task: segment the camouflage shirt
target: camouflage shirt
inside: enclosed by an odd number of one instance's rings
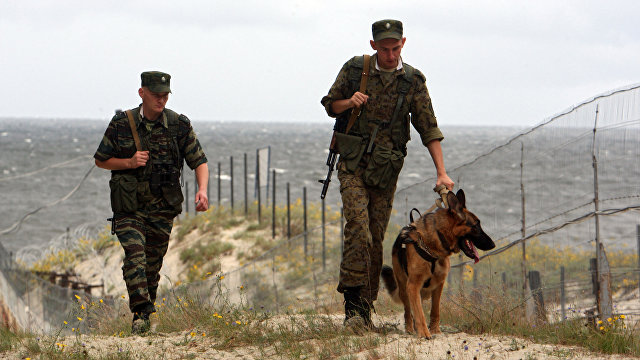
[[[149,163],[169,163],[173,161],[170,144],[169,126],[167,116],[168,108],[163,111],[162,118],[157,121],[151,121],[140,116],[140,107],[132,110],[143,150],[148,150],[150,155]],[[94,158],[100,161],[105,161],[113,157],[118,158],[130,158],[136,153],[136,147],[127,116],[122,112],[113,117],[95,154]],[[208,161],[192,127],[188,118],[181,114],[178,118],[178,132],[177,141],[180,153],[190,168],[193,169]]]
[[[364,111],[367,120],[390,121],[393,115],[399,93],[397,89],[400,77],[406,73],[404,67],[397,69],[389,76],[383,76],[384,72],[376,69],[377,55],[371,56],[370,74],[367,85],[366,93],[369,97]],[[426,85],[424,75],[416,69],[411,88],[407,95],[400,113],[407,113],[405,121],[409,121],[409,112],[411,123],[419,134],[424,145],[433,140],[443,140],[443,135],[438,128],[430,97]],[[353,90],[348,77],[351,64],[356,56],[344,64],[328,94],[322,98],[321,102],[329,116],[334,117],[339,116],[331,110],[331,105],[335,100],[348,99],[353,95]],[[378,130],[375,143],[389,148],[393,147],[390,128]],[[370,134],[375,125],[370,121],[368,125]]]

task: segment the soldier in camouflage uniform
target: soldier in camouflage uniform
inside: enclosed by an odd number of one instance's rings
[[[347,136],[336,137],[340,158],[337,166],[346,223],[343,257],[341,262],[338,290],[345,297],[345,325],[361,324],[372,328],[370,310],[377,297],[382,261],[382,243],[391,212],[397,178],[406,155],[406,144],[409,140],[410,124],[416,129],[431,156],[437,171],[437,185],[443,184],[452,190],[454,183],[446,174],[440,142],[444,137],[438,128],[424,76],[420,71],[403,62],[400,55],[404,42],[402,22],[395,20],[381,20],[372,25],[373,40],[369,42],[376,52],[370,59],[368,83],[364,92],[359,91],[360,80],[363,72],[364,56],[355,57],[345,63],[328,93],[321,101],[328,114],[344,124],[353,110],[361,112]]]
[[[207,186],[209,174],[206,158],[188,118],[165,107],[170,91],[170,74],[155,71],[141,73],[141,87],[138,92],[143,101],[140,106],[126,112],[118,112],[112,119],[94,156],[96,166],[112,171],[110,186],[115,232],[125,252],[123,274],[129,296],[129,307],[133,314],[132,332],[143,333],[149,330],[149,315],[156,311],[154,306],[163,258],[166,253],[174,218],[181,212],[183,199],[179,179],[184,161],[195,171],[199,189],[195,196],[196,211],[205,211],[208,207]],[[139,139],[141,148],[137,148],[130,122],[134,123]]]

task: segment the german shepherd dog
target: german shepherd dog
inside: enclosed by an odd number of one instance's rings
[[[402,229],[392,248],[392,261],[393,269],[384,265],[381,276],[393,300],[404,305],[405,330],[409,333],[414,333],[414,324],[418,336],[430,339],[432,335],[440,333],[440,303],[443,287],[450,268],[450,254],[461,252],[478,263],[479,257],[476,248],[487,251],[493,249],[495,245],[491,238],[482,230],[479,219],[465,207],[465,193],[460,189],[455,196],[452,191],[445,195],[449,207],[426,214]],[[432,297],[429,329],[427,327],[421,301]]]

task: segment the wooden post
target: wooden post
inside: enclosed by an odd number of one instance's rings
[[[561,270],[560,276],[561,296],[561,321],[565,321],[566,319],[566,306],[565,285],[565,267],[561,266],[560,270]]]
[[[541,285],[541,279],[539,271],[529,271],[529,279],[530,287],[535,303],[535,308],[536,318],[538,322],[543,323],[547,323],[546,313]]]
[[[279,304],[278,291],[276,279],[276,272],[275,257],[275,253],[272,257],[272,275],[275,298],[276,312],[277,313],[279,313]]]
[[[307,259],[308,253],[308,243],[307,222],[307,191],[306,187],[303,187],[303,223],[304,245],[304,251],[305,259]]]
[[[272,186],[272,239],[275,238],[276,232],[276,173],[275,169],[273,170],[272,171],[272,181],[273,179]]]
[[[219,161],[217,164],[217,171],[218,169],[217,175],[218,185],[217,189],[218,201],[218,207],[222,206],[221,205],[221,164]]]
[[[521,197],[521,210],[522,216],[521,231],[521,235],[523,239],[526,237],[526,223],[525,200],[525,196],[523,175],[524,167],[524,145],[525,144],[521,143],[521,165],[520,163],[521,171],[520,177]],[[522,277],[523,281],[522,290],[522,296],[523,302],[526,297],[527,282],[526,257],[526,242],[522,240]]]
[[[245,217],[249,216],[248,215],[248,184],[247,163],[247,155],[248,154],[244,153],[244,205]]]
[[[187,201],[185,201],[185,215],[189,216],[188,215],[189,211],[189,202],[190,204],[189,197],[189,191],[188,182],[185,182],[185,199],[187,199]]]
[[[291,227],[290,208],[290,185],[288,181],[286,184],[287,214],[287,239],[290,239],[291,235]]]
[[[233,214],[234,206],[234,183],[233,164],[233,156],[230,156],[230,194],[231,210],[231,214]]]
[[[256,186],[258,202],[258,222],[261,223],[261,191],[260,186],[261,188],[260,179],[260,167],[259,150],[256,150]]]

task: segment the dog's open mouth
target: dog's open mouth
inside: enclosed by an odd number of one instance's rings
[[[459,245],[461,249],[464,253],[465,255],[474,260],[474,264],[479,262],[479,256],[477,251],[475,247],[471,241],[467,239],[462,239],[459,241]]]

